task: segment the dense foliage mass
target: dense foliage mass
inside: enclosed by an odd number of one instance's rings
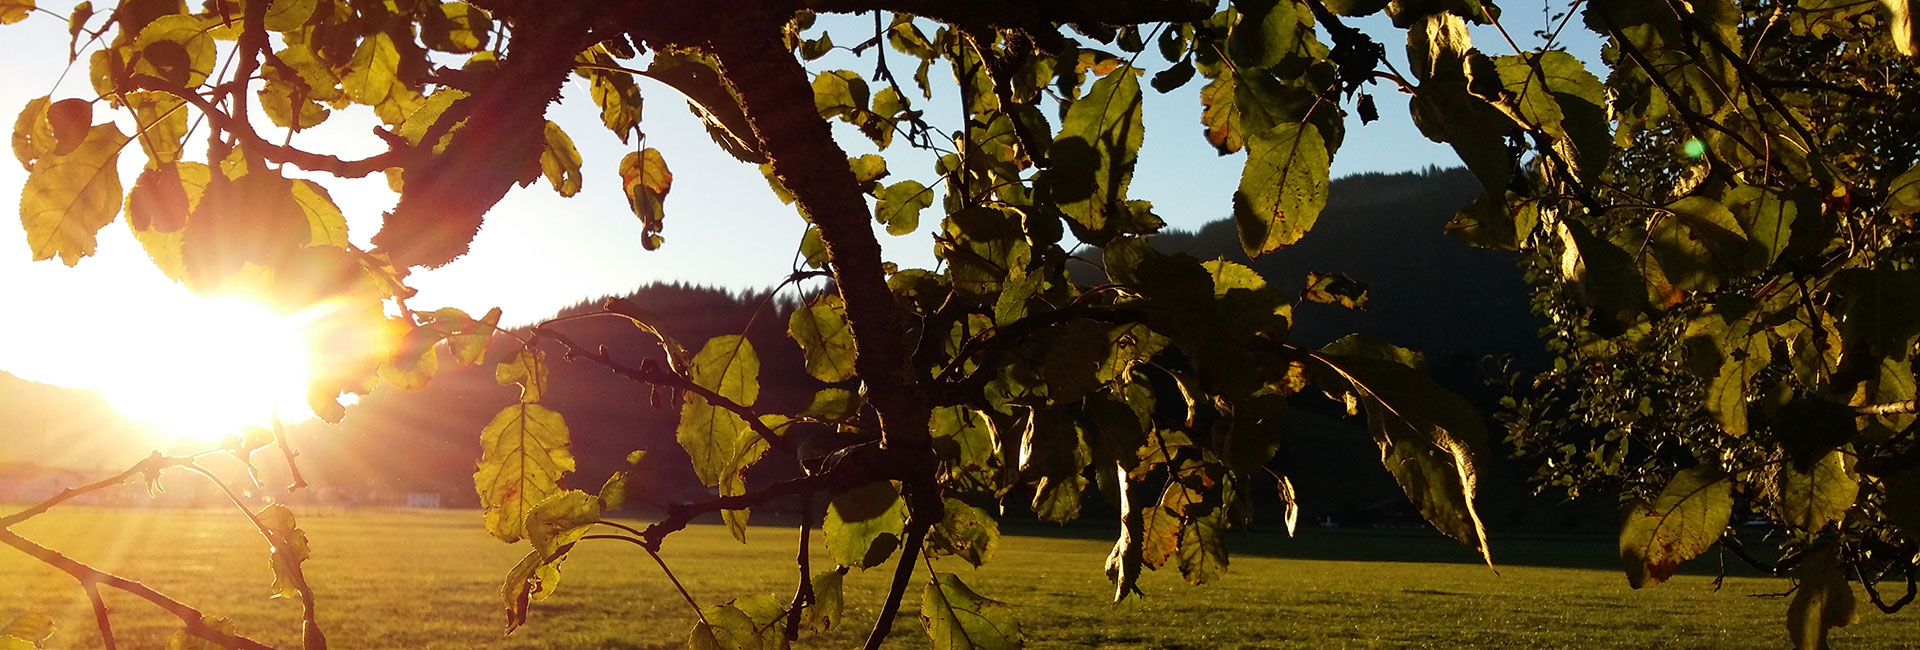
[[[1228,204],[1247,256],[1278,252],[1308,234],[1322,209],[1349,107],[1369,121],[1378,80],[1412,96],[1411,117],[1427,137],[1453,146],[1485,190],[1449,228],[1475,244],[1527,252],[1561,360],[1550,373],[1521,382],[1506,421],[1553,481],[1578,488],[1616,477],[1635,489],[1620,547],[1633,584],[1646,587],[1720,540],[1737,505],[1785,527],[1798,589],[1787,616],[1796,646],[1814,648],[1855,613],[1853,585],[1912,575],[1918,503],[1911,350],[1920,328],[1909,228],[1920,207],[1908,4],[1605,0],[1567,14],[1607,39],[1605,80],[1554,46],[1493,56],[1472,47],[1467,23],[1498,25],[1499,9],[1481,0],[1008,1],[858,0],[663,0],[625,3],[401,0],[129,0],[107,11],[83,2],[66,20],[95,96],[36,99],[21,110],[11,143],[30,175],[20,206],[33,256],[76,264],[120,214],[166,273],[200,292],[245,291],[324,316],[310,401],[324,419],[350,417],[339,396],[430,382],[445,348],[459,363],[482,363],[501,315],[408,309],[407,271],[462,256],[486,213],[511,186],[543,182],[570,196],[590,165],[545,112],[571,74],[587,79],[605,127],[636,146],[616,167],[649,249],[662,245],[670,168],[639,131],[640,75],[681,92],[724,150],[755,166],[809,225],[791,281],[830,275],[834,287],[793,312],[787,324],[812,377],[832,385],[794,413],[759,408],[760,358],[741,334],[682,343],[639,303],[610,301],[601,312],[653,334],[659,350],[584,350],[552,323],[534,328],[495,371],[522,396],[485,426],[476,485],[492,535],[529,546],[502,589],[509,631],[562,582],[565,556],[586,540],[628,541],[650,554],[694,517],[717,511],[740,537],[753,507],[791,497],[816,512],[836,569],[808,568],[805,518],[796,591],[694,606],[691,648],[781,647],[804,631],[841,625],[840,586],[850,571],[893,565],[890,594],[867,645],[885,639],[922,556],[989,562],[999,533],[986,505],[1020,499],[1045,521],[1074,520],[1092,491],[1119,509],[1108,568],[1117,599],[1129,598],[1142,571],[1173,567],[1197,585],[1226,569],[1222,533],[1250,518],[1253,491],[1292,490],[1273,466],[1278,422],[1294,394],[1324,391],[1364,418],[1386,468],[1432,525],[1492,559],[1473,493],[1488,439],[1480,414],[1426,377],[1419,353],[1356,336],[1313,350],[1289,342],[1293,301],[1244,264],[1155,251],[1153,205],[1127,195],[1143,137],[1143,94],[1201,82],[1203,136],[1222,154],[1244,153],[1245,170]],[[550,408],[546,341],[679,405],[678,440],[716,499],[680,505],[645,530],[603,520],[647,469],[648,454],[595,493],[567,487],[575,466],[565,414]],[[1021,643],[1014,612],[945,572],[919,586],[922,627],[937,647],[1012,647]],[[98,572],[0,527],[0,540],[67,571],[87,587],[129,590],[181,616],[187,636],[233,648],[262,646],[135,582]],[[308,648],[324,647],[293,512],[279,506],[249,515],[273,550],[277,594],[302,601]],[[383,173],[398,197],[366,251],[354,245],[326,188],[291,171],[348,178]],[[299,132],[356,106],[378,118],[387,152],[353,161],[291,144]],[[886,155],[847,156],[830,123],[847,122],[879,147],[933,150],[937,184],[890,179]],[[941,265],[903,270],[881,260],[875,229],[897,236],[932,230]],[[1387,65],[1382,43],[1341,20],[1381,12],[1404,34],[1410,70]],[[923,107],[935,69],[953,76],[965,114],[956,124],[931,124]],[[757,486],[743,472],[772,451],[801,457],[803,477]],[[1366,288],[1326,274],[1297,299],[1358,306]],[[875,72],[808,69],[839,38]],[[196,463],[158,455],[110,482]],[[863,14],[859,29],[814,27],[815,14]],[[122,153],[147,160],[129,186],[115,172]],[[38,12],[30,0],[3,0],[0,22]],[[242,456],[276,443],[271,434],[236,440]],[[1099,284],[1069,281],[1075,264],[1099,267]],[[131,114],[132,134],[95,113]],[[65,497],[0,521],[30,519]]]

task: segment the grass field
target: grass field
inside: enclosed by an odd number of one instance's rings
[[[1171,569],[1146,575],[1138,604],[1115,606],[1100,567],[1110,542],[1091,538],[1094,529],[1010,529],[992,564],[978,571],[952,559],[939,561],[941,571],[956,571],[975,591],[1016,605],[1031,648],[1787,648],[1783,628],[1786,598],[1755,597],[1785,590],[1782,580],[1731,577],[1717,594],[1708,575],[1685,575],[1657,589],[1633,593],[1612,565],[1612,547],[1606,540],[1494,539],[1497,576],[1456,545],[1432,535],[1306,530],[1298,540],[1257,533],[1228,538],[1235,555],[1228,578],[1215,585],[1191,589]],[[301,522],[314,545],[308,575],[320,597],[322,620],[333,648],[683,648],[693,615],[650,559],[622,544],[584,545],[568,562],[559,594],[535,607],[528,627],[503,637],[498,583],[525,548],[498,543],[481,531],[477,512],[332,512],[308,513]],[[265,598],[271,578],[265,547],[231,511],[175,512],[71,508],[30,521],[17,532],[235,621],[243,633],[287,647],[298,647],[298,604]],[[792,594],[792,529],[754,528],[750,545],[735,544],[718,526],[697,526],[669,538],[663,555],[702,604],[758,593]],[[74,582],[11,549],[0,548],[0,621],[28,608],[48,613],[61,624],[52,647],[99,647],[86,598]],[[1870,610],[1862,622],[1836,632],[1836,649],[1887,649],[1920,647],[1920,610],[1889,617]],[[889,569],[847,576],[849,629],[801,640],[804,647],[854,647],[878,608]],[[116,593],[108,595],[121,648],[160,647],[176,624],[153,607]],[[916,582],[889,648],[923,647]]]

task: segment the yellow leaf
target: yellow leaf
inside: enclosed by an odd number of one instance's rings
[[[113,124],[101,124],[90,129],[84,142],[73,153],[63,156],[44,156],[36,160],[26,182],[21,201],[21,219],[26,231],[34,260],[49,259],[57,255],[69,266],[94,253],[97,232],[117,217],[121,207],[121,183],[116,169],[117,155],[128,139]]]
[[[560,414],[537,404],[521,403],[505,408],[482,430],[481,439],[483,453],[474,481],[485,512],[484,523],[489,532],[503,541],[514,542],[524,537],[526,517],[535,506],[560,492],[559,479],[575,470],[575,461],[568,448],[570,441],[569,429]]]

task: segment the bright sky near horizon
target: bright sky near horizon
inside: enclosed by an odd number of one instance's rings
[[[674,176],[661,250],[641,249],[639,221],[628,211],[615,168],[628,146],[601,127],[583,81],[574,80],[548,116],[568,130],[586,161],[583,191],[563,200],[543,182],[510,193],[491,211],[469,254],[442,269],[416,271],[409,283],[421,292],[410,304],[417,308],[458,307],[477,314],[498,305],[510,325],[532,322],[582,300],[622,293],[652,281],[683,281],[742,289],[772,287],[790,271],[804,224],[777,200],[755,167],[736,162],[713,144],[675,91],[643,78],[645,143],[661,150]],[[47,383],[130,392],[164,390],[166,374],[135,369],[181,361],[159,361],[151,348],[170,344],[156,332],[219,327],[214,310],[154,269],[122,220],[102,230],[97,254],[70,268],[52,260],[33,263],[19,219],[0,219],[0,342],[0,370]],[[1149,200],[1173,228],[1190,229],[1226,217],[1244,155],[1219,157],[1200,135],[1198,94],[1203,78],[1165,96],[1148,91],[1145,143],[1129,195]],[[83,49],[80,62],[67,71],[65,19],[38,11],[23,23],[0,28],[0,116],[11,119],[27,101],[37,96],[91,97]],[[1334,177],[1368,171],[1390,172],[1459,164],[1451,149],[1421,137],[1407,116],[1405,96],[1384,85],[1372,87],[1383,120],[1364,126],[1351,116],[1346,140],[1334,158]],[[352,240],[365,247],[395,199],[380,176],[350,181],[321,179],[347,214]],[[375,154],[384,147],[371,133],[372,117],[358,109],[293,138],[293,145],[349,157]],[[929,231],[938,218],[923,218],[921,233],[895,238],[876,228],[888,259],[910,268],[933,264]],[[932,157],[897,144],[888,153],[891,178],[915,178],[932,186]],[[1508,6],[1506,23],[1523,48],[1539,45],[1530,34],[1544,21],[1536,4]],[[936,126],[953,124],[951,77],[937,68],[935,96],[926,105]],[[1383,17],[1353,23],[1377,36],[1404,71],[1404,49]],[[1575,20],[1561,38],[1577,56],[1594,62],[1598,44]],[[814,67],[872,72],[873,49],[858,59],[842,49]],[[855,43],[872,34],[869,21],[827,21],[841,43]],[[17,198],[27,175],[18,164],[0,164],[0,196]],[[1491,29],[1475,28],[1476,45],[1490,54],[1512,54],[1511,48]],[[838,134],[854,156],[873,150],[852,128],[840,124]],[[129,186],[143,158],[135,151],[121,159],[122,177]],[[1165,65],[1151,46],[1139,59],[1151,71]],[[63,17],[74,3],[42,2],[41,6]],[[888,52],[898,70],[908,57]]]

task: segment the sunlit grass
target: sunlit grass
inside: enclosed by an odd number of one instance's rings
[[[1089,538],[1100,530],[1069,529],[1085,539],[1009,535],[989,568],[974,570],[950,558],[939,563],[982,593],[1015,604],[1032,647],[1213,648],[1783,648],[1786,599],[1752,597],[1785,590],[1784,581],[1733,577],[1715,594],[1710,575],[1685,575],[1653,591],[1631,592],[1616,570],[1501,565],[1497,576],[1450,542],[1423,535],[1307,530],[1299,540],[1248,534],[1229,540],[1237,555],[1224,582],[1195,590],[1170,569],[1145,576],[1146,599],[1125,607],[1106,604],[1112,590],[1099,568],[1111,542]],[[334,648],[681,648],[693,614],[649,559],[627,545],[582,546],[567,563],[560,594],[535,606],[529,626],[503,638],[499,581],[525,548],[496,542],[481,530],[477,512],[376,512],[308,509],[301,523],[313,540],[310,579],[321,597],[323,623]],[[237,622],[242,633],[285,647],[298,647],[297,603],[265,598],[271,578],[264,544],[231,511],[151,512],[74,507],[27,523],[19,532]],[[719,526],[696,526],[670,538],[662,554],[703,604],[756,593],[792,594],[792,529],[753,528],[750,545],[735,544]],[[71,580],[10,549],[0,548],[0,618],[31,608],[52,614],[62,625],[53,647],[99,647],[84,594]],[[1496,558],[1606,566],[1612,545],[1605,541],[1495,539]],[[880,603],[889,568],[848,577],[849,620],[854,626],[824,637],[803,637],[803,647],[857,646]],[[1871,611],[1860,624],[1835,633],[1838,648],[1910,648],[1920,636],[1920,611],[1889,617]],[[109,595],[122,648],[159,647],[176,626],[170,617],[123,594]],[[917,582],[890,647],[921,648]],[[1319,558],[1398,557],[1416,562],[1266,557],[1267,553]]]

